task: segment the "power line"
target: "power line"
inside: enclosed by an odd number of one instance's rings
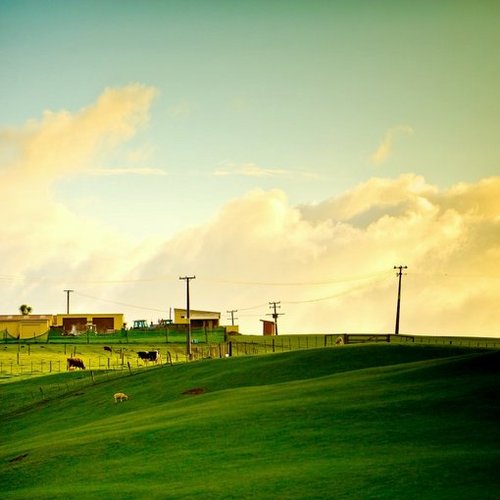
[[[126,307],[147,310],[165,313],[165,309],[153,308],[145,306],[135,305],[107,299],[77,292],[73,292],[77,295],[87,298],[100,301],[114,304],[119,305]]]

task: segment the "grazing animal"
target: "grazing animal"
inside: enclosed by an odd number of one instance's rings
[[[130,399],[127,397],[129,396],[124,393],[118,392],[119,393],[115,393],[113,397],[114,397],[115,403],[124,401]]]
[[[344,343],[344,341],[342,337],[338,336],[336,339],[336,340],[335,344],[338,345],[343,345]]]
[[[151,351],[138,351],[138,357],[143,360],[147,362],[150,361],[157,363],[161,356],[159,352],[159,350],[155,350]]]
[[[108,351],[108,352],[112,353],[113,351],[112,347],[108,346],[104,346],[104,351]]]
[[[75,369],[76,368],[85,369],[85,366],[83,360],[79,358],[67,358],[67,370]]]

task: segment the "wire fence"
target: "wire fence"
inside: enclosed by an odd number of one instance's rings
[[[66,332],[61,328],[53,328],[39,335],[20,337],[11,335],[8,330],[0,330],[0,338],[2,343],[36,343],[59,344],[69,343],[82,344],[104,344],[108,343],[119,344],[139,344],[147,342],[153,342],[166,344],[185,343],[188,331],[187,325],[175,325],[169,327],[157,328],[159,327],[116,330],[108,332],[83,331],[74,333]],[[226,340],[226,327],[209,328],[200,327],[191,329],[191,339],[194,344],[203,343],[220,343]]]
[[[229,356],[254,355],[327,347],[337,347],[345,345],[372,343],[408,344],[449,345],[474,348],[500,349],[500,338],[486,337],[479,338],[471,337],[454,337],[423,335],[367,334],[318,334],[314,335],[294,335],[272,336],[265,337],[261,336],[255,336],[250,339],[246,336],[237,336],[232,338],[228,345]]]

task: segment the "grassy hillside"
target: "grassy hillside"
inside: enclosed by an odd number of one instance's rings
[[[499,391],[500,353],[441,347],[383,344],[303,351],[267,356],[215,360],[159,368],[86,387],[43,402],[26,402],[25,408],[2,415],[0,490],[3,498],[397,498],[496,498],[500,483],[497,472],[500,464]],[[28,380],[8,384],[8,390],[22,394],[33,389]],[[130,394],[130,401],[115,405],[111,397],[116,390]],[[204,389],[201,395],[182,394],[192,388]],[[69,373],[52,377],[73,377],[78,375]]]

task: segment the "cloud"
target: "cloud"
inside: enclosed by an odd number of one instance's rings
[[[190,101],[182,100],[177,103],[169,108],[168,113],[174,118],[181,119],[185,119],[191,116],[194,111],[194,106]]]
[[[110,278],[122,273],[127,261],[129,266],[142,250],[137,249],[123,236],[95,220],[79,217],[55,199],[53,187],[56,182],[68,176],[92,171],[94,165],[106,159],[122,143],[132,138],[148,121],[149,109],[156,92],[153,88],[136,84],[118,89],[106,89],[95,103],[74,113],[45,111],[41,119],[28,121],[22,128],[0,131],[1,149],[9,153],[3,157],[3,165],[0,171],[0,223],[4,243],[0,248],[0,272],[7,274],[15,273],[24,276],[40,276],[45,279],[83,276],[90,279],[104,275]],[[126,172],[140,174],[159,174],[155,169],[131,169]],[[19,294],[34,288],[34,282],[16,281],[23,284]],[[100,170],[101,175],[108,173]]]
[[[182,306],[182,295],[175,277],[178,272],[196,274],[197,278],[192,287],[193,299],[202,308],[219,310],[240,309],[243,331],[256,333],[260,327],[258,320],[266,317],[269,301],[281,301],[284,316],[280,318],[283,332],[393,332],[397,281],[393,265],[408,265],[408,273],[403,279],[401,332],[410,333],[490,335],[497,333],[500,312],[495,305],[500,299],[500,270],[498,264],[500,253],[500,221],[497,212],[500,177],[441,191],[417,175],[408,174],[396,179],[372,179],[335,198],[315,207],[295,207],[290,204],[284,192],[255,190],[224,205],[209,224],[183,232],[165,243],[157,255],[143,267],[140,273],[143,277],[158,275],[173,277],[172,283],[164,285],[162,295],[176,297],[176,306]],[[365,216],[363,223],[359,223],[360,214]],[[309,209],[314,208],[314,218]]]
[[[3,148],[10,150],[11,161],[2,172],[5,185],[19,180],[23,182],[50,184],[57,178],[80,172],[92,166],[92,162],[121,143],[131,138],[139,128],[147,124],[149,107],[157,92],[152,88],[137,84],[118,89],[107,88],[94,104],[74,114],[64,111],[57,112],[45,111],[40,121],[31,120],[20,130],[3,131],[0,135],[3,143],[9,144]]]
[[[396,138],[402,135],[413,135],[414,131],[409,125],[399,125],[389,129],[385,134],[381,142],[376,150],[372,154],[370,158],[371,162],[376,165],[380,165],[386,162],[389,158],[391,156]]]
[[[215,170],[214,173],[215,176],[234,176],[257,177],[274,177],[286,175],[290,174],[287,170],[281,169],[269,169],[263,168],[257,165],[251,163],[239,166],[230,165],[226,167]]]
[[[163,170],[158,168],[142,167],[128,167],[126,168],[96,168],[86,169],[85,173],[89,175],[106,176],[131,175],[148,176],[163,176],[168,174]]]
[[[241,165],[228,164],[216,169],[213,173],[214,176],[232,176],[255,177],[290,177],[294,176],[299,177],[318,178],[318,175],[313,172],[308,172],[283,169],[276,169],[264,168],[252,163]]]
[[[403,279],[401,331],[407,333],[497,335],[500,322],[500,177],[494,177],[441,190],[414,173],[394,178],[373,178],[321,203],[293,206],[283,190],[252,190],[243,196],[224,202],[208,223],[183,230],[167,240],[158,235],[140,244],[92,219],[80,217],[54,198],[53,184],[66,176],[91,172],[95,165],[116,164],[117,149],[147,123],[155,89],[134,85],[120,89],[109,89],[93,104],[77,112],[46,112],[40,121],[31,121],[18,130],[1,131],[0,210],[2,241],[0,248],[0,301],[3,313],[15,312],[22,302],[32,305],[36,312],[56,312],[65,308],[64,288],[75,288],[74,309],[109,313],[110,300],[140,307],[129,310],[120,304],[113,308],[126,313],[129,321],[142,317],[155,320],[171,307],[184,307],[185,291],[179,275],[196,274],[191,290],[192,308],[221,311],[238,309],[242,332],[257,333],[260,329],[259,319],[268,317],[270,301],[281,301],[281,332],[388,332],[393,331],[397,280],[392,266],[408,265],[408,273]],[[263,169],[253,164],[223,168],[234,175],[288,175],[287,171]],[[160,173],[143,165],[131,165],[136,175]]]

